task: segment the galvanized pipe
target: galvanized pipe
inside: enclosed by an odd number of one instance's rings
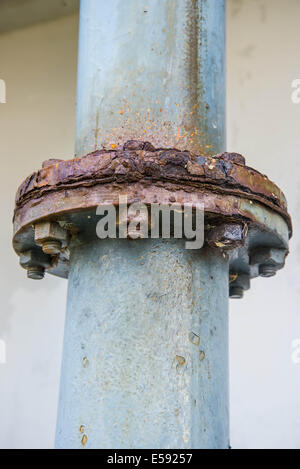
[[[70,275],[56,444],[57,448],[76,448],[81,446],[95,448],[228,448],[228,259],[216,250],[186,251],[182,240],[89,240],[76,236],[71,243]],[[76,154],[80,156],[99,148],[115,148],[131,139],[148,141],[158,147],[174,147],[203,154],[213,154],[225,150],[224,0],[156,0],[141,2],[129,0],[82,0],[80,14]]]
[[[132,139],[150,141],[155,147],[171,147],[212,155],[225,150],[225,0],[147,0],[142,2],[131,0],[81,0],[80,21],[77,109],[76,155],[81,156],[102,147],[110,148]]]
[[[78,448],[82,446],[89,448],[228,448],[228,262],[218,250],[186,250],[182,240],[138,240],[134,241],[114,240],[96,240],[72,246],[61,387],[56,444],[57,448]]]

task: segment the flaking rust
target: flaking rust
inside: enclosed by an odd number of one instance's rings
[[[72,197],[72,190],[79,188],[91,188],[95,186],[108,186],[112,192],[114,187],[127,186],[129,193],[137,182],[142,189],[144,200],[146,191],[151,192],[152,185],[168,189],[172,191],[197,192],[207,190],[211,193],[236,196],[258,201],[281,215],[287,223],[291,234],[292,229],[290,217],[287,212],[287,206],[285,198],[281,190],[265,176],[253,169],[245,166],[245,161],[243,156],[236,153],[223,153],[210,157],[197,155],[188,151],[180,151],[174,148],[154,148],[150,142],[128,141],[121,147],[110,150],[102,150],[91,153],[83,157],[69,160],[47,160],[41,169],[31,175],[21,184],[16,196],[15,217],[26,209],[28,202],[37,201],[37,205],[41,198],[64,190],[67,197]]]
[[[50,266],[39,265],[35,267],[62,277],[68,277],[69,263],[65,251],[68,239],[80,231],[88,231],[95,236],[95,226],[87,221],[95,215],[97,206],[111,204],[118,206],[120,196],[126,195],[128,204],[140,202],[148,206],[155,204],[169,205],[173,203],[203,208],[205,212],[205,242],[212,248],[228,251],[240,250],[237,258],[231,257],[231,275],[244,269],[251,278],[261,274],[263,267],[258,264],[248,265],[248,251],[262,247],[272,247],[281,249],[285,257],[288,251],[288,239],[293,231],[285,198],[281,190],[265,176],[245,164],[245,158],[237,153],[223,153],[208,157],[172,148],[156,148],[149,142],[130,140],[121,146],[107,150],[96,151],[81,158],[66,160],[51,159],[44,162],[41,169],[29,176],[20,187],[16,196],[13,247],[22,260],[24,252],[30,252],[30,256],[38,256],[36,250],[43,248],[44,252],[52,254]],[[60,236],[39,235],[39,227],[49,226],[54,234],[57,230],[64,233],[63,244]],[[232,283],[232,289],[238,287]]]

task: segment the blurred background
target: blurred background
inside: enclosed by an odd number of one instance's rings
[[[230,400],[231,444],[232,448],[300,448],[300,284],[299,280],[300,250],[300,166],[300,105],[292,100],[292,82],[300,77],[300,0],[227,0],[227,150],[242,153],[247,162],[279,185],[287,197],[294,228],[286,267],[273,278],[252,281],[251,289],[242,300],[230,300]],[[26,176],[40,167],[42,161],[51,158],[72,158],[74,150],[78,16],[78,2],[74,0],[0,0],[0,79],[6,83],[6,103],[0,103],[0,145],[1,167],[0,204],[2,227],[0,231],[0,299],[0,421],[0,448],[53,448],[55,431],[67,286],[66,281],[48,275],[41,283],[27,280],[25,271],[21,269],[11,246],[13,209],[16,189]]]

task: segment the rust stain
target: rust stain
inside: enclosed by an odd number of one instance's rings
[[[235,273],[230,273],[229,278],[229,283],[230,283],[234,282],[237,278],[237,274]]]
[[[193,344],[197,346],[200,344],[200,337],[196,334],[194,332],[190,332],[189,335],[189,341]]]
[[[210,141],[206,141],[210,133],[208,130],[209,122],[208,115],[209,107],[205,100],[205,91],[204,62],[207,58],[207,28],[205,22],[205,15],[203,11],[203,1],[193,0],[186,2],[186,23],[185,32],[186,36],[185,57],[185,68],[187,76],[187,99],[189,104],[187,107],[191,112],[185,112],[182,118],[182,122],[181,127],[185,129],[187,133],[186,137],[191,148],[197,148],[204,154],[210,154],[210,150],[212,146]],[[206,142],[205,146],[202,142]],[[201,126],[198,125],[201,121]]]
[[[89,365],[89,359],[88,361],[87,357],[84,357],[82,361],[82,364],[84,368],[87,368]]]
[[[244,216],[239,206],[239,197],[259,202],[280,214],[286,220],[291,234],[292,228],[285,198],[281,190],[264,175],[246,166],[244,157],[236,153],[222,153],[212,157],[197,155],[187,151],[180,151],[175,148],[156,148],[149,142],[132,140],[117,148],[96,151],[83,157],[69,160],[48,160],[45,166],[28,177],[19,188],[16,197],[15,217],[18,217],[18,224],[22,227],[22,222],[35,205],[35,214],[39,214],[39,204],[43,205],[47,196],[47,203],[51,208],[50,213],[54,214],[62,211],[62,197],[66,211],[70,205],[75,209],[80,198],[78,209],[89,208],[93,191],[99,195],[101,191],[116,197],[122,189],[132,198],[153,204],[153,194],[156,193],[157,202],[163,202],[163,191],[169,191],[168,198],[176,196],[177,201],[183,203],[189,198],[189,194],[196,194],[205,199],[205,210],[227,215],[228,214]],[[232,200],[223,196],[235,196]],[[249,218],[254,217],[249,212]],[[39,216],[46,216],[41,212]]]
[[[184,357],[177,355],[176,354],[177,367],[182,367],[185,363],[186,361]]]
[[[86,434],[85,433],[82,437],[81,442],[82,446],[84,447],[86,444],[88,440],[88,438]]]

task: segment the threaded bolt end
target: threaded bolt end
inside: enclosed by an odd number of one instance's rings
[[[244,291],[242,287],[238,286],[231,285],[229,289],[229,296],[230,298],[239,299],[243,298]]]
[[[259,275],[262,277],[271,277],[275,275],[276,273],[276,271],[275,266],[268,264],[263,264],[259,266]]]
[[[27,269],[27,276],[28,278],[36,280],[40,280],[44,278],[45,272],[45,271],[44,267],[40,266],[33,266]]]
[[[61,249],[61,242],[58,240],[47,240],[42,243],[42,249],[45,254],[51,255],[55,255],[60,253]]]

